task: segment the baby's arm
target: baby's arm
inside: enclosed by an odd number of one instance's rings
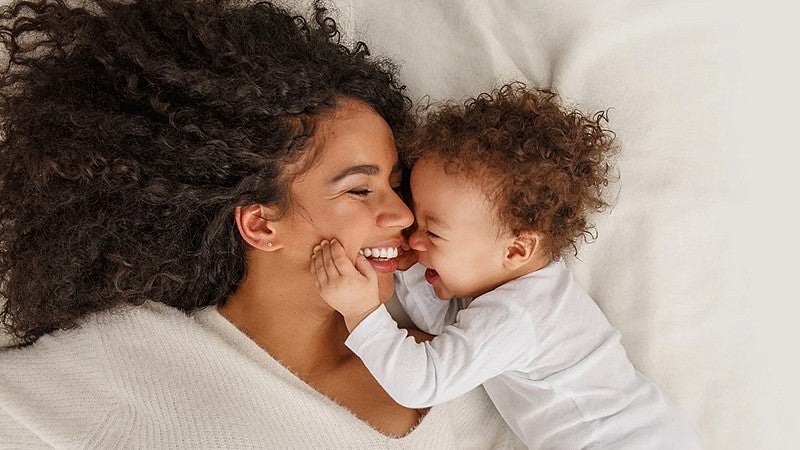
[[[460,311],[457,322],[444,328],[440,335],[426,342],[418,342],[404,330],[400,330],[378,298],[377,277],[367,259],[359,254],[354,265],[350,262],[340,244],[334,240],[329,243],[324,241],[314,249],[311,266],[323,299],[343,315],[350,334],[345,344],[358,355],[382,387],[400,404],[412,408],[424,408],[447,401],[465,393],[500,373],[521,368],[531,359],[535,345],[532,320],[525,309],[507,299],[493,299],[490,293],[473,301],[470,307]]]
[[[321,295],[324,301],[343,315],[347,328],[351,331],[368,315],[381,305],[379,298],[377,276],[373,268],[364,256],[359,253],[354,264],[348,259],[341,244],[335,239],[329,242],[324,240],[314,248],[311,263],[311,269],[314,274]]]
[[[466,309],[461,311],[457,323],[444,328],[443,333],[427,342],[418,343],[403,330],[399,329],[384,307],[379,307],[365,318],[351,333],[345,344],[358,355],[385,390],[400,404],[412,408],[422,408],[445,402],[469,391],[487,380],[504,372],[523,369],[531,361],[536,347],[532,321],[527,311],[517,305],[498,302],[482,302],[479,297]]]

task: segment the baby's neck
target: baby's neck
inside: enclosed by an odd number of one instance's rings
[[[509,282],[524,276],[535,272],[549,265],[552,260],[546,256],[532,258],[532,259],[523,265],[513,270],[509,270],[496,282],[492,288],[475,296],[476,297],[491,291]]]
[[[506,280],[504,283],[517,279],[521,277],[537,271],[547,266],[551,261],[550,257],[544,256],[540,256],[542,257],[533,258],[525,264],[521,266],[514,270],[510,271]]]

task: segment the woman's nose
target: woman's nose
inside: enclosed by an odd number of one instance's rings
[[[407,228],[413,223],[414,217],[410,209],[394,191],[390,191],[392,192],[387,196],[387,200],[383,206],[383,211],[377,216],[377,225],[383,228],[397,227],[403,229]]]

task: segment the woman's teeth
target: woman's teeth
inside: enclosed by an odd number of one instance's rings
[[[370,258],[374,258],[389,259],[397,257],[399,253],[398,247],[393,247],[391,248],[366,248],[359,250],[359,253],[366,257]]]

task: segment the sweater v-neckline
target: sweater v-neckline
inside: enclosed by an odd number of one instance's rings
[[[397,437],[384,434],[356,415],[347,407],[315,389],[295,373],[275,359],[269,352],[261,347],[222,315],[215,306],[210,306],[196,312],[194,316],[196,320],[211,328],[231,346],[241,351],[252,360],[273,369],[287,381],[298,387],[316,401],[332,406],[346,416],[366,433],[376,434],[382,438],[396,443],[411,439],[417,432],[424,433],[424,429],[438,416],[438,408],[432,406],[425,415],[421,416],[418,423],[402,436]]]

